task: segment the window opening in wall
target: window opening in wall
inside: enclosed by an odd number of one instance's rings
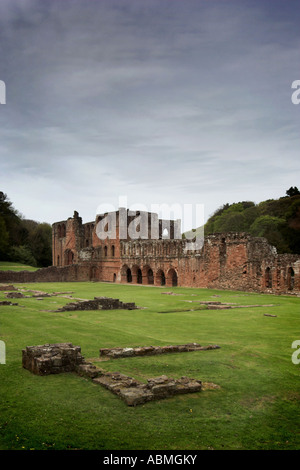
[[[266,267],[265,276],[265,287],[268,288],[272,288],[272,281],[271,270],[269,266],[267,269]]]
[[[167,228],[164,228],[163,232],[162,233],[162,237],[163,239],[167,239],[171,238],[169,236],[169,232]]]
[[[288,284],[288,290],[293,290],[294,288],[294,271],[292,267],[291,266],[288,270],[288,276],[287,280]]]

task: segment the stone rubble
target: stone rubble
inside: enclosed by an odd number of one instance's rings
[[[73,302],[69,303],[55,311],[60,312],[65,311],[86,310],[103,310],[122,309],[133,310],[139,308],[132,302],[125,303],[117,299],[105,297],[94,297],[94,300],[85,300],[77,302]]]

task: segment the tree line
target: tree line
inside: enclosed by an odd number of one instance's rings
[[[271,245],[275,246],[278,253],[285,253],[300,254],[300,192],[297,187],[291,187],[286,192],[286,196],[280,198],[276,200],[272,199],[261,202],[257,204],[251,201],[246,201],[230,204],[225,204],[217,210],[207,221],[204,227],[204,231],[205,235],[216,233],[233,232],[245,232],[257,237],[265,237]]]
[[[13,206],[12,202],[8,199],[7,195],[0,191],[0,261],[12,261],[38,267],[45,267],[52,264],[52,228],[50,224],[46,223],[40,223],[33,220],[25,219]]]

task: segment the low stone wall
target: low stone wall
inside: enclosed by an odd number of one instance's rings
[[[9,301],[0,301],[0,306],[9,306],[7,305],[13,306],[11,305],[15,306],[19,304],[16,303],[13,303]]]
[[[78,346],[73,346],[72,343],[58,343],[54,344],[49,344],[34,346],[29,346],[22,350],[22,366],[37,375],[45,375],[62,373],[75,371],[77,366],[85,362],[81,354],[81,348]]]
[[[39,269],[35,271],[0,271],[0,283],[22,283],[45,282],[65,282],[88,281],[90,280],[90,269],[88,265],[72,265],[62,267],[52,266]]]
[[[134,406],[158,399],[162,399],[179,394],[198,392],[202,390],[202,383],[200,380],[183,377],[176,379],[170,378],[164,375],[154,378],[148,379],[147,383],[142,383],[132,378],[118,372],[108,372],[93,365],[85,360],[81,353],[81,348],[70,343],[57,343],[34,346],[29,346],[22,350],[22,364],[24,368],[37,375],[43,375],[56,374],[66,372],[75,372],[80,376],[84,376],[92,379],[95,384],[99,384],[118,396],[129,406]]]
[[[100,357],[119,358],[138,356],[143,356],[156,355],[170,353],[174,353],[196,351],[214,349],[221,348],[216,345],[210,345],[204,347],[197,343],[189,343],[183,345],[155,346],[142,347],[136,348],[100,348]]]
[[[73,302],[69,303],[55,311],[59,312],[64,311],[87,310],[102,310],[123,309],[130,310],[137,309],[135,303],[125,303],[117,299],[105,297],[94,297],[94,300],[84,300],[77,302]]]
[[[94,383],[102,385],[125,401],[128,406],[134,406],[158,399],[162,399],[179,394],[198,392],[201,391],[202,385],[202,381],[184,377],[177,379],[170,378],[164,375],[159,377],[148,379],[146,384],[139,382],[125,375],[118,373],[105,373],[99,377],[92,379]]]

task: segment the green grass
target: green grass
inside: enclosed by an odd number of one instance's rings
[[[30,265],[25,265],[18,262],[12,262],[0,261],[0,270],[3,271],[8,271],[6,270],[15,271],[24,271],[22,270],[31,271],[35,271],[40,268],[29,266]]]
[[[102,283],[46,283],[14,285],[49,292],[73,291],[73,296],[91,300],[95,296],[107,296],[134,302],[145,309],[131,311],[119,310],[115,311],[49,312],[71,301],[62,297],[16,299],[19,305],[0,307],[0,339],[6,343],[6,364],[0,365],[0,449],[83,449],[128,450],[275,449],[300,449],[299,366],[292,363],[292,342],[300,338],[300,299],[293,296],[278,296],[202,289],[172,288],[179,296],[161,295],[170,289]],[[70,342],[80,346],[85,359],[110,371],[119,371],[142,381],[163,374],[177,378],[184,375],[219,385],[220,389],[179,396],[131,408],[110,392],[88,380],[71,373],[41,377],[34,375],[21,367],[21,350],[27,346],[53,342]],[[111,360],[99,363],[99,349],[103,347],[181,344],[195,341],[203,345],[218,344],[221,348],[216,350]],[[274,307],[252,307],[220,311],[201,309],[191,300],[217,300],[242,304],[274,304]],[[5,293],[1,291],[0,300],[5,300]],[[277,317],[266,317],[264,313],[273,314]]]

